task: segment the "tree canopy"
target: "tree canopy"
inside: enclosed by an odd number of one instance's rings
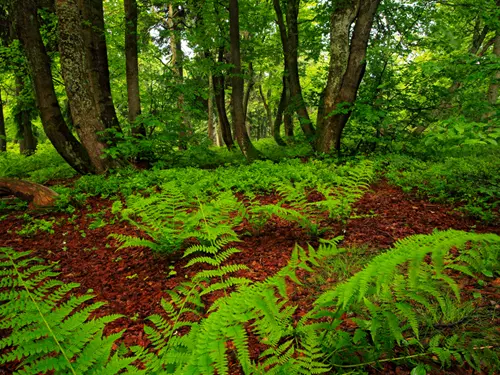
[[[70,165],[81,173],[100,173],[132,161],[158,162],[162,155],[205,145],[225,146],[232,151],[236,144],[248,161],[267,157],[253,146],[253,141],[272,136],[281,147],[300,139],[309,143],[315,152],[350,154],[378,149],[397,149],[422,140],[431,148],[450,142],[485,143],[495,144],[498,137],[498,92],[500,39],[499,2],[491,0],[441,1],[307,1],[293,0],[185,1],[97,0],[53,2],[49,0],[10,0],[0,7],[2,30],[0,43],[2,114],[0,121],[1,150],[5,149],[6,142],[18,142],[22,153],[33,153],[39,141],[49,140]]]

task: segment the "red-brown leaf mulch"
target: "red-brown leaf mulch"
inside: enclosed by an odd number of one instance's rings
[[[126,317],[113,322],[108,329],[110,333],[126,329],[123,340],[126,345],[144,345],[148,342],[143,333],[144,318],[162,311],[159,301],[168,291],[200,270],[195,267],[188,269],[182,267],[187,263],[177,255],[161,255],[142,248],[128,248],[117,251],[117,241],[107,237],[113,233],[131,235],[141,235],[136,228],[124,222],[116,222],[97,229],[87,228],[95,219],[86,215],[106,211],[104,218],[108,222],[112,220],[110,209],[113,202],[102,198],[89,198],[85,206],[77,211],[74,216],[66,214],[44,214],[37,218],[55,219],[54,234],[40,233],[30,238],[23,238],[15,233],[25,224],[19,212],[9,214],[8,218],[0,222],[0,247],[11,247],[17,250],[32,250],[33,254],[50,262],[57,262],[62,281],[80,283],[79,292],[93,291],[96,301],[107,301],[106,305],[99,314],[122,314]],[[366,246],[372,250],[390,247],[396,240],[418,233],[430,233],[435,229],[456,229],[470,231],[500,233],[499,223],[485,225],[456,211],[452,205],[435,204],[408,194],[382,180],[374,185],[355,205],[357,218],[350,219],[345,226],[326,219],[322,225],[329,227],[328,237],[344,235],[342,246]],[[242,252],[233,256],[231,262],[245,264],[251,269],[243,274],[254,281],[263,280],[285,266],[296,243],[305,246],[308,242],[317,243],[294,224],[275,218],[258,233],[253,233],[245,224],[236,229],[242,241],[236,245]],[[299,304],[299,310],[307,310],[311,301],[306,290],[298,289],[292,299]],[[387,362],[382,370],[374,373],[409,374],[407,370]],[[277,200],[277,196],[262,197],[266,204]],[[177,273],[170,277],[172,269]]]

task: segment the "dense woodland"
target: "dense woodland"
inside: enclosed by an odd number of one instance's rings
[[[500,372],[500,0],[0,0],[0,374],[283,374],[495,374]]]

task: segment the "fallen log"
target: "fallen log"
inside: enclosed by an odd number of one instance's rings
[[[12,195],[22,200],[30,202],[29,207],[32,208],[45,208],[54,206],[58,195],[56,192],[42,185],[35,183],[23,180],[8,178],[0,178],[0,196]]]

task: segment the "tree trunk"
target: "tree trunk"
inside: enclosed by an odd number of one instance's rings
[[[300,0],[288,0],[286,12],[286,26],[280,4],[280,0],[273,0],[273,3],[277,18],[277,21],[280,32],[285,62],[285,69],[287,73],[290,93],[290,98],[287,104],[293,106],[294,110],[297,114],[302,130],[307,137],[312,139],[315,133],[315,129],[311,122],[303,96],[300,81],[298,66],[298,46],[299,42],[298,33],[298,17]]]
[[[272,114],[269,104],[263,92],[262,85],[259,85],[259,91],[262,102],[266,112],[267,126],[267,127],[272,134],[274,138],[278,145],[282,145],[284,143],[281,137],[279,132],[280,130],[278,126],[278,134],[276,135],[274,130],[275,130],[273,125]],[[280,144],[279,140],[283,143]],[[270,90],[269,93],[270,95]]]
[[[252,161],[259,157],[259,152],[253,145],[246,130],[243,104],[244,84],[241,72],[240,41],[240,37],[238,0],[229,0],[230,39],[232,71],[232,96],[233,108],[232,115],[233,127],[236,139],[242,152],[248,161]]]
[[[56,12],[59,23],[59,44],[62,74],[65,82],[65,86],[70,105],[74,126],[82,143],[87,151],[96,173],[103,173],[116,165],[109,157],[105,157],[104,151],[106,147],[99,134],[105,131],[106,127],[100,117],[100,110],[95,106],[94,95],[91,85],[88,79],[89,73],[85,62],[87,58],[84,44],[81,13],[75,0],[56,1]]]
[[[183,57],[181,45],[181,40],[177,34],[178,30],[177,21],[177,12],[174,12],[172,3],[169,3],[168,8],[168,14],[169,12],[168,20],[168,24],[170,32],[170,43],[171,59],[171,63],[177,76],[182,80],[183,76]]]
[[[0,91],[0,152],[5,152],[6,150],[7,143],[6,134],[5,123],[3,111],[3,105],[1,93],[1,88]]]
[[[207,123],[208,137],[211,140],[212,144],[216,144],[216,129],[214,121],[213,100],[213,82],[212,73],[209,73],[208,92],[208,119]]]
[[[213,76],[213,80],[215,95],[215,101],[217,109],[221,132],[222,137],[226,146],[229,150],[233,149],[234,145],[233,136],[232,138],[231,127],[227,115],[225,103],[225,82],[224,73],[220,72]],[[218,63],[221,64],[224,62],[224,51],[223,47],[220,47],[218,53]]]
[[[255,84],[253,65],[250,61],[248,71],[249,79],[246,90],[245,91],[243,102],[243,107],[245,122],[245,124],[249,138],[251,135],[250,127],[250,123],[251,122],[247,121],[248,106],[251,93]]]
[[[84,21],[83,25],[83,32],[84,42],[86,46],[87,66],[89,74],[89,79],[94,97],[96,107],[99,109],[100,116],[106,128],[121,132],[121,128],[116,113],[112,98],[111,91],[105,32],[103,4],[103,0],[78,0]]]
[[[15,115],[15,122],[18,129],[18,133],[20,140],[19,144],[20,146],[20,153],[28,156],[35,153],[37,145],[37,141],[33,133],[31,118],[29,109],[26,109],[29,103],[24,102],[22,93],[25,85],[22,76],[15,76],[16,87],[15,92],[19,110]]]
[[[35,0],[16,0],[13,5],[19,36],[24,48],[35,90],[36,99],[39,110],[44,131],[58,152],[76,171],[83,174],[97,172],[92,164],[86,150],[73,135],[64,121],[54,89],[49,59],[40,35],[36,4]]]
[[[41,208],[54,206],[58,194],[52,190],[42,185],[26,181],[16,179],[4,178],[0,178],[0,195],[7,195],[5,194],[13,195],[23,200],[30,202],[30,208]]]
[[[283,121],[283,115],[286,103],[286,88],[285,83],[283,85],[279,103],[278,105],[277,112],[273,125],[272,131],[273,133],[273,137],[278,145],[282,146],[286,146],[286,144],[282,138],[280,134],[281,130],[281,125]],[[286,80],[286,77],[283,77],[283,80]]]
[[[500,68],[494,74],[491,81],[489,88],[488,87],[487,100],[493,110],[487,115],[487,118],[493,118],[496,112],[495,109],[498,99],[499,90],[500,84]],[[497,30],[494,43],[493,50],[493,54],[498,58],[500,58],[500,31]]]
[[[284,122],[285,136],[288,138],[293,138],[294,136],[294,129],[293,118],[291,114],[286,112],[286,108],[285,110],[284,117]]]
[[[276,117],[274,123],[273,128],[274,134],[280,134],[280,128],[282,123],[284,123],[285,136],[288,138],[294,138],[293,120],[291,115],[288,109],[289,98],[290,98],[288,87],[288,79],[285,75],[283,78],[283,84],[282,91]],[[283,143],[282,145],[287,145],[282,139]]]
[[[284,113],[283,117],[284,124],[285,136],[290,139],[294,137],[294,131],[293,114],[294,112],[290,110],[289,106],[290,102],[290,98],[289,79],[286,77],[284,77],[284,82],[283,80],[285,97],[284,109]]]
[[[137,23],[138,13],[136,0],[124,0],[125,20],[126,25],[125,40],[126,72],[128,104],[128,119],[132,129],[132,135],[136,137],[146,136],[146,130],[143,124],[136,124],[137,118],[141,113],[138,60]]]
[[[334,10],[331,17],[330,26],[330,61],[328,79],[324,97],[324,119],[319,126],[315,147],[317,151],[329,153],[333,142],[339,151],[342,132],[350,116],[357,92],[365,71],[366,64],[365,60],[367,47],[374,16],[380,0],[361,0],[356,3],[348,3],[342,8]],[[350,42],[349,39],[351,25],[356,20]]]
[[[325,112],[324,103],[325,103],[326,87],[321,93],[318,105],[317,118],[316,122],[318,131],[319,132],[322,125],[325,119]]]
[[[33,133],[32,124],[29,115],[26,111],[23,111],[19,114],[20,118],[20,122],[22,129],[21,129],[22,138],[19,143],[20,147],[20,153],[28,156],[34,154],[36,151],[37,144],[37,140]]]
[[[181,87],[183,80],[183,52],[181,46],[181,39],[179,33],[179,9],[174,10],[172,3],[169,3],[168,10],[169,11],[168,24],[170,31],[170,39],[171,61],[176,78],[176,82],[179,87]],[[177,100],[177,107],[181,115],[179,139],[179,149],[187,149],[187,142],[186,138],[191,132],[191,126],[188,115],[185,110],[184,105],[184,96],[180,88]]]
[[[220,147],[222,146],[224,142],[222,137],[221,124],[220,118],[217,115],[217,120],[216,137],[216,144],[219,148]]]

